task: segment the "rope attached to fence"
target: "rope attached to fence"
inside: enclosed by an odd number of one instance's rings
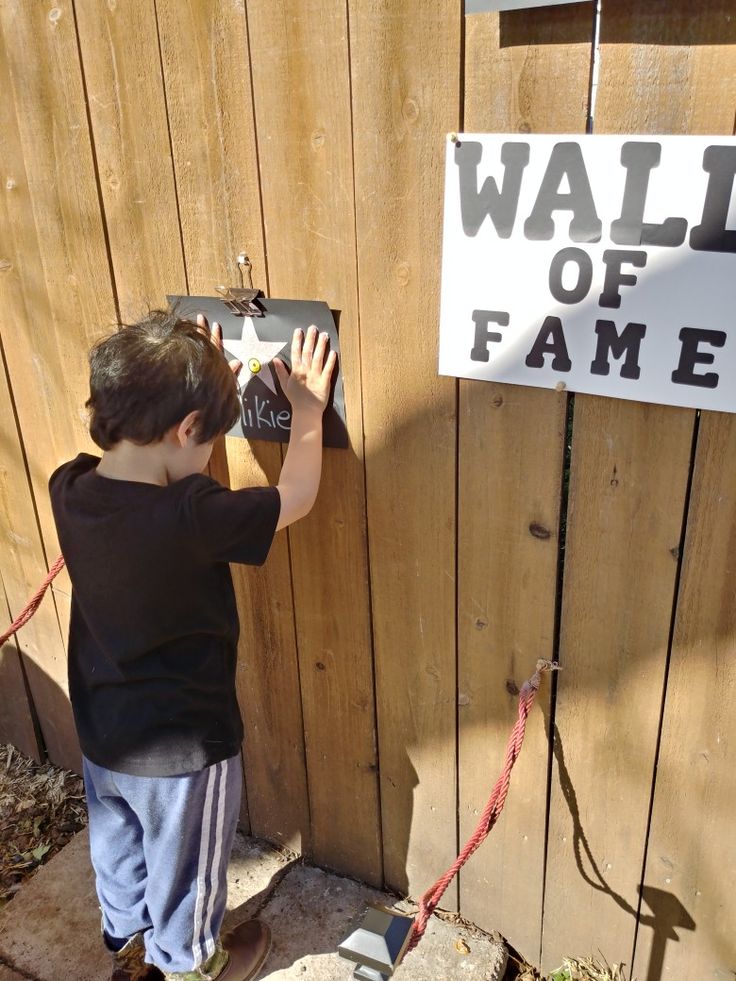
[[[509,789],[511,772],[522,747],[527,719],[539,689],[542,672],[559,670],[559,663],[539,658],[534,676],[523,685],[519,695],[518,717],[507,744],[503,770],[495,785],[474,833],[469,839],[454,863],[440,879],[421,897],[407,952],[415,948],[424,934],[428,921],[453,878],[492,830],[503,808]]]
[[[519,696],[518,717],[507,744],[503,770],[495,785],[475,830],[453,864],[441,878],[421,897],[407,952],[413,950],[422,938],[429,920],[445,891],[455,876],[492,830],[504,806],[509,789],[511,772],[521,750],[525,734],[527,719],[539,689],[543,672],[559,670],[559,663],[539,658],[533,677],[523,684]],[[36,611],[51,583],[65,565],[64,557],[60,555],[53,564],[39,589],[21,613],[0,638],[0,647],[12,635],[29,621]]]
[[[58,574],[64,566],[65,560],[61,554],[53,564],[50,569],[41,586],[24,609],[5,632],[0,637],[0,646],[5,643],[8,639],[29,621],[35,613],[52,581]]]

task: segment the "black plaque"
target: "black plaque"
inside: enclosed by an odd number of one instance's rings
[[[333,373],[330,397],[324,414],[323,443],[327,447],[347,448],[348,438],[345,417],[344,391],[340,366],[339,340],[335,316],[325,302],[257,297],[257,302],[264,316],[248,317],[234,313],[221,298],[197,296],[167,296],[168,301],[180,316],[195,320],[198,313],[207,317],[210,327],[215,320],[221,325],[226,356],[244,361],[238,377],[241,405],[241,418],[227,435],[251,439],[288,442],[291,423],[291,406],[280,387],[272,361],[276,356],[290,368],[290,347],[294,329],[299,327],[306,331],[311,324],[329,335],[329,350],[336,350],[338,357]]]

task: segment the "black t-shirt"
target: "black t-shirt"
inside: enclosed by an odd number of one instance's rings
[[[198,770],[237,754],[244,734],[235,691],[236,652],[239,626],[229,562],[261,565],[267,557],[280,513],[280,497],[276,487],[229,490],[206,475],[194,474],[166,486],[103,477],[96,472],[98,458],[84,453],[55,471],[48,484],[59,538],[73,586],[69,646],[69,688],[82,753],[94,763],[119,772],[147,776],[168,776]]]

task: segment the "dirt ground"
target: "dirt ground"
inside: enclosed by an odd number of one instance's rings
[[[29,877],[64,846],[80,830],[88,824],[82,779],[76,775],[49,764],[37,764],[9,744],[0,744],[0,908],[6,905]]]

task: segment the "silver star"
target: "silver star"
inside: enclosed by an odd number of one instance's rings
[[[276,395],[276,389],[274,379],[269,364],[278,353],[284,348],[286,341],[264,341],[257,336],[252,318],[244,317],[241,339],[224,339],[223,344],[227,353],[241,361],[243,366],[238,376],[238,383],[243,392],[256,376]]]

